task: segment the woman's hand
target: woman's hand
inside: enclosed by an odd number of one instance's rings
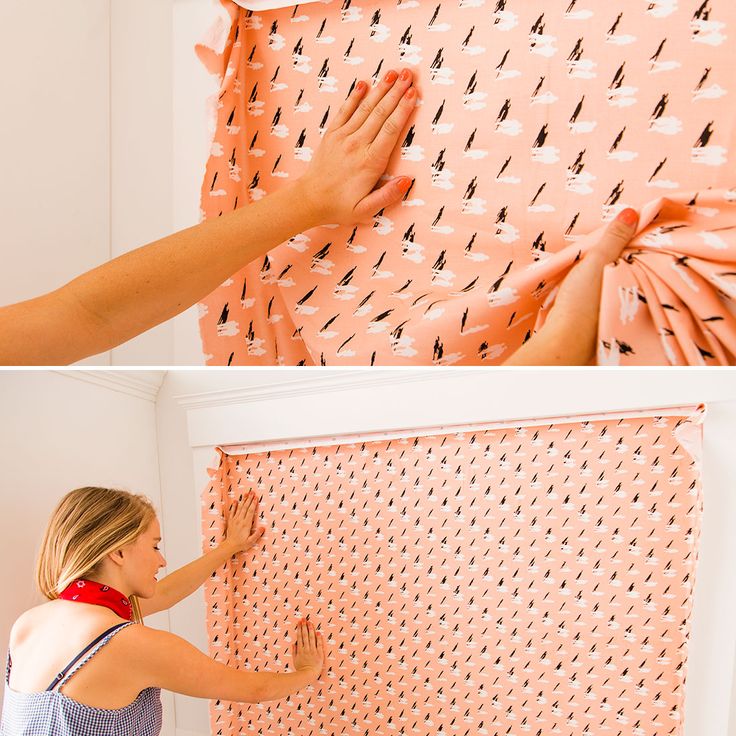
[[[396,177],[373,191],[379,179],[385,171],[390,157],[417,101],[416,89],[412,86],[412,74],[407,68],[398,73],[391,69],[370,92],[365,81],[359,81],[328,127],[307,171],[297,182],[302,194],[313,206],[320,223],[352,225],[357,222],[366,222],[381,209],[398,201],[410,188],[412,181],[409,177]]]
[[[586,365],[595,363],[597,334],[603,270],[606,265],[615,261],[636,232],[638,215],[634,209],[626,208],[606,226],[600,229],[597,242],[569,272],[561,284],[553,305],[541,329],[534,335],[506,361],[503,365]]]
[[[301,619],[297,625],[296,640],[292,646],[292,654],[295,671],[312,669],[319,678],[325,674],[326,658],[323,635],[317,632],[312,622],[306,619]]]
[[[226,521],[225,544],[230,546],[234,554],[246,551],[255,545],[265,532],[265,527],[256,525],[256,520],[258,516],[258,499],[255,492],[251,491],[238,503],[233,503],[230,508],[230,513]]]

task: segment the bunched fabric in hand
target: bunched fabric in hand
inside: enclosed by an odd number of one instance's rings
[[[736,127],[730,71],[736,64],[736,6],[721,0],[604,5],[556,0],[545,4],[459,0],[449,3],[331,1],[254,12],[224,0],[231,23],[197,49],[201,59],[222,81],[215,101],[216,130],[201,193],[204,217],[213,217],[261,197],[302,174],[327,124],[358,79],[377,80],[390,68],[411,67],[421,99],[386,173],[415,178],[402,204],[378,213],[372,225],[319,227],[296,236],[238,272],[200,304],[200,327],[207,364],[493,364],[503,362],[541,325],[569,268],[592,243],[599,228],[626,206],[641,211],[639,232],[618,262],[605,268],[599,320],[598,363],[629,365],[723,365],[736,363],[736,175],[731,163]]]

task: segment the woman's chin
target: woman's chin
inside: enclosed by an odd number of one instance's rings
[[[148,599],[153,598],[156,592],[158,581],[154,580],[147,586],[134,594],[137,597],[141,599]]]

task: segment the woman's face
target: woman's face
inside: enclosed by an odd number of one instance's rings
[[[145,598],[151,598],[155,593],[157,581],[156,575],[160,569],[165,566],[166,562],[159,549],[161,538],[160,526],[157,518],[154,518],[146,530],[132,543],[125,548],[126,556],[126,576],[129,582],[130,594]]]

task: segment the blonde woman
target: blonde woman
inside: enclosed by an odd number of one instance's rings
[[[37,566],[37,584],[48,601],[23,613],[15,622],[10,635],[1,736],[153,736],[161,732],[161,689],[196,697],[253,703],[282,698],[316,681],[323,672],[325,659],[324,640],[309,620],[298,622],[292,647],[293,672],[244,672],[218,663],[178,636],[142,625],[141,617],[169,608],[196,590],[209,576],[232,556],[256,545],[266,529],[256,526],[258,500],[251,492],[231,509],[223,542],[209,553],[157,582],[156,575],[166,563],[160,551],[161,532],[154,508],[146,497],[115,489],[87,487],[72,491],[63,498],[52,515],[42,543]]]

